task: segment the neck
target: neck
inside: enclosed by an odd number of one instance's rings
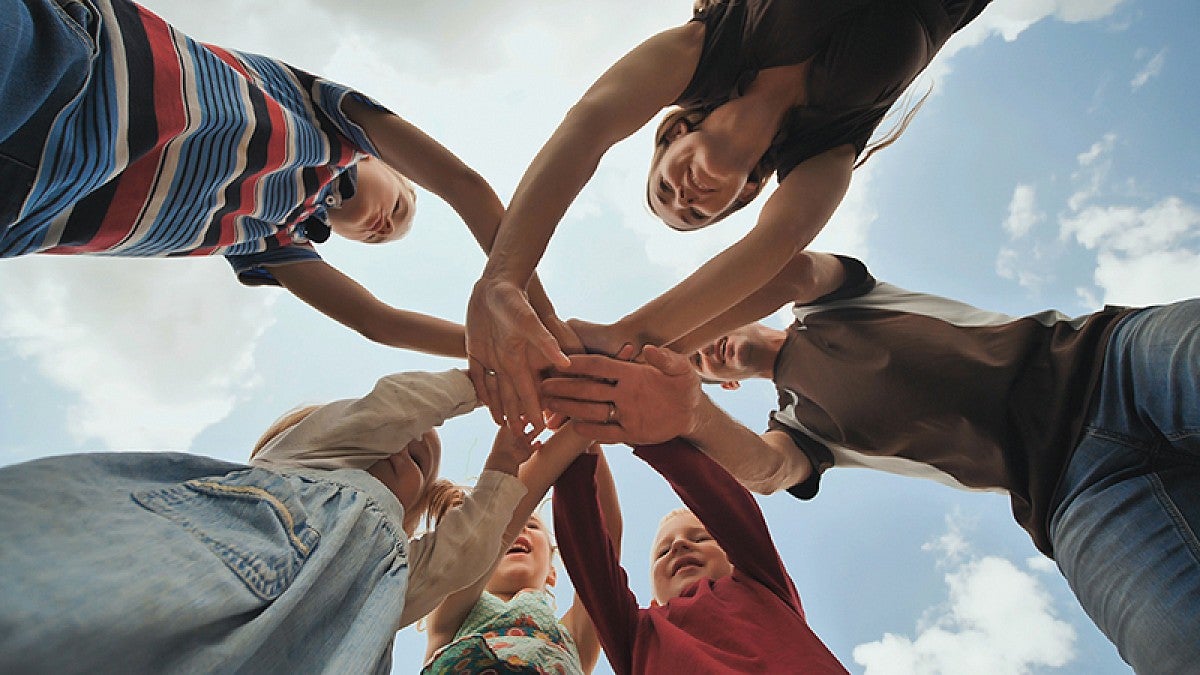
[[[787,337],[786,331],[771,330],[765,348],[761,350],[756,359],[754,365],[757,370],[758,376],[767,379],[774,379],[775,364]]]
[[[732,99],[716,108],[702,123],[704,130],[719,138],[723,147],[729,154],[731,160],[753,168],[769,148],[787,112],[793,104],[791,89],[771,86],[766,82],[756,82],[745,95]]]

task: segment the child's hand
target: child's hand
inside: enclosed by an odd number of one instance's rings
[[[490,453],[485,465],[485,469],[501,471],[516,476],[521,464],[528,460],[541,444],[535,441],[536,431],[518,435],[512,432],[508,426],[501,426],[498,430]]]

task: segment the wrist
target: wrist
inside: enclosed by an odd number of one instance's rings
[[[682,436],[686,439],[698,444],[707,436],[722,413],[708,396],[702,393],[698,401],[690,410],[689,424]]]
[[[514,455],[507,453],[501,453],[493,452],[489,456],[484,466],[484,470],[490,470],[499,472],[514,476],[518,475],[519,468],[521,464],[521,459]]]

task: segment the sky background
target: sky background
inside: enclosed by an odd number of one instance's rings
[[[1152,304],[1200,295],[1200,92],[1199,5],[1191,0],[998,0],[949,44],[915,87],[934,91],[901,140],[856,172],[848,197],[812,248],[858,255],[880,279],[1017,315],[1053,307],[1075,316],[1108,304]],[[257,435],[280,413],[300,404],[362,395],[386,372],[454,368],[458,362],[373,345],[279,290],[240,288],[224,260],[137,261],[33,256],[0,264],[0,464],[53,454],[118,450],[178,450],[242,462]],[[759,499],[815,630],[853,673],[1129,673],[1113,648],[1083,614],[1060,575],[1011,518],[1007,498],[860,470],[834,469],[812,503],[783,494]],[[361,89],[433,135],[484,175],[506,202],[528,163],[572,103],[606,67],[646,37],[690,18],[686,0],[359,2],[236,0],[151,0],[147,6],[199,40],[270,55]],[[669,287],[748,230],[763,200],[708,231],[677,234],[656,221],[641,204],[650,143],[646,129],[611,150],[560,226],[538,270],[562,316],[613,321]],[[373,248],[334,239],[320,249],[324,257],[390,303],[460,321],[484,258],[450,208],[422,192],[413,233],[401,242]],[[648,603],[648,548],[658,517],[679,503],[663,481],[618,445],[608,450],[626,511],[625,560],[635,592]],[[443,473],[462,482],[477,476],[495,429],[482,409],[443,427]],[[770,384],[758,383],[735,392],[709,391],[719,404],[750,427],[761,431],[776,401]],[[396,637],[395,673],[417,671],[425,636],[409,627]]]

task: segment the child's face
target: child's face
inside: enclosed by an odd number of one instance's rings
[[[553,566],[553,548],[549,533],[540,517],[535,514],[530,517],[521,533],[501,558],[486,587],[489,592],[501,596],[511,596],[525,589],[544,589],[548,586],[553,586],[556,580],[556,572]]]
[[[731,575],[733,568],[726,554],[692,512],[683,511],[669,516],[661,525],[652,550],[651,582],[654,599],[660,604],[680,595],[684,590],[697,581],[706,578],[715,580]]]
[[[339,235],[352,240],[368,243],[383,243],[400,239],[410,231],[415,208],[415,192],[410,182],[380,159],[368,157],[357,163],[357,182],[354,196],[343,201],[340,207],[329,210],[328,217],[331,230]]]
[[[431,428],[420,437],[409,442],[404,449],[371,466],[369,472],[386,485],[404,507],[404,530],[411,535],[419,521],[429,486],[438,476],[441,449],[439,437]]]

